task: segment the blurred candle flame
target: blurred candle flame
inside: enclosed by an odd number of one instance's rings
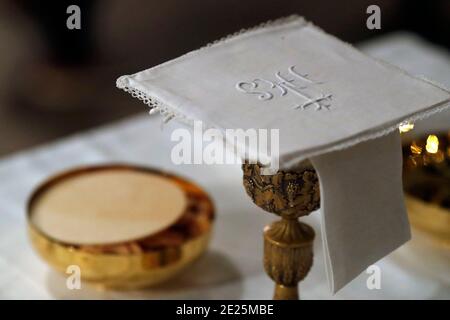
[[[400,133],[405,133],[412,130],[414,128],[414,124],[409,122],[405,122],[401,124],[400,123],[399,129]]]
[[[439,140],[437,136],[435,135],[429,135],[426,142],[426,147],[425,147],[427,152],[432,154],[437,153],[439,145]]]

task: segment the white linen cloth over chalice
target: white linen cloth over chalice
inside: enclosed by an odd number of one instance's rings
[[[224,131],[228,129],[279,129],[279,167],[286,170],[300,161],[309,158],[317,171],[320,178],[322,222],[327,277],[332,291],[336,292],[369,266],[406,242],[411,236],[404,206],[401,176],[401,148],[398,126],[405,121],[413,122],[445,109],[450,105],[449,91],[427,80],[414,77],[395,67],[369,57],[349,45],[330,35],[298,16],[291,16],[233,35],[173,60],[135,74],[119,77],[117,86],[129,92],[166,116],[189,122],[200,119],[206,126]]]

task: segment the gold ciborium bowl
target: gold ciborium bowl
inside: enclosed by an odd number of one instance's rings
[[[212,202],[208,196],[200,187],[180,177],[148,168],[118,164],[112,164],[79,168],[64,172],[52,177],[39,186],[30,197],[27,208],[28,230],[32,246],[41,257],[52,267],[56,270],[65,273],[69,266],[78,266],[81,272],[81,279],[100,287],[122,289],[132,289],[146,287],[158,284],[171,278],[182,270],[203,253],[209,244],[214,217],[214,210]],[[186,207],[183,213],[177,221],[165,229],[146,236],[116,243],[100,244],[79,244],[62,241],[43,231],[33,218],[35,205],[43,194],[59,183],[75,176],[102,171],[120,170],[152,174],[169,180],[176,185],[183,191],[187,198]]]

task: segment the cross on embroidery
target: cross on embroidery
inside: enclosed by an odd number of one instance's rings
[[[310,79],[308,74],[301,74],[296,71],[294,66],[289,66],[288,71],[292,78],[285,77],[279,71],[275,73],[276,81],[273,81],[261,78],[257,78],[250,82],[239,82],[235,85],[237,90],[244,93],[257,95],[258,99],[263,101],[270,100],[274,97],[273,89],[279,90],[280,96],[284,96],[290,92],[302,98],[303,103],[294,106],[293,109],[305,109],[311,105],[315,105],[317,110],[328,109],[331,105],[332,94],[326,94],[317,89],[317,86],[323,84],[323,82],[314,81]],[[270,91],[266,90],[261,90],[260,88],[264,89],[264,87],[269,87]],[[308,93],[304,91],[308,89]]]

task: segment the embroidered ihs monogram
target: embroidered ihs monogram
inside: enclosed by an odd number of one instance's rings
[[[318,88],[324,82],[318,82],[310,79],[308,74],[302,74],[296,71],[294,66],[289,66],[287,75],[282,75],[280,71],[275,73],[275,81],[261,78],[257,78],[250,82],[238,82],[235,87],[239,91],[248,94],[255,95],[259,100],[264,101],[270,100],[276,97],[286,96],[288,93],[293,94],[301,98],[301,103],[297,104],[292,108],[297,109],[305,109],[310,106],[314,105],[316,110],[329,109],[331,106],[332,94],[323,92]]]

